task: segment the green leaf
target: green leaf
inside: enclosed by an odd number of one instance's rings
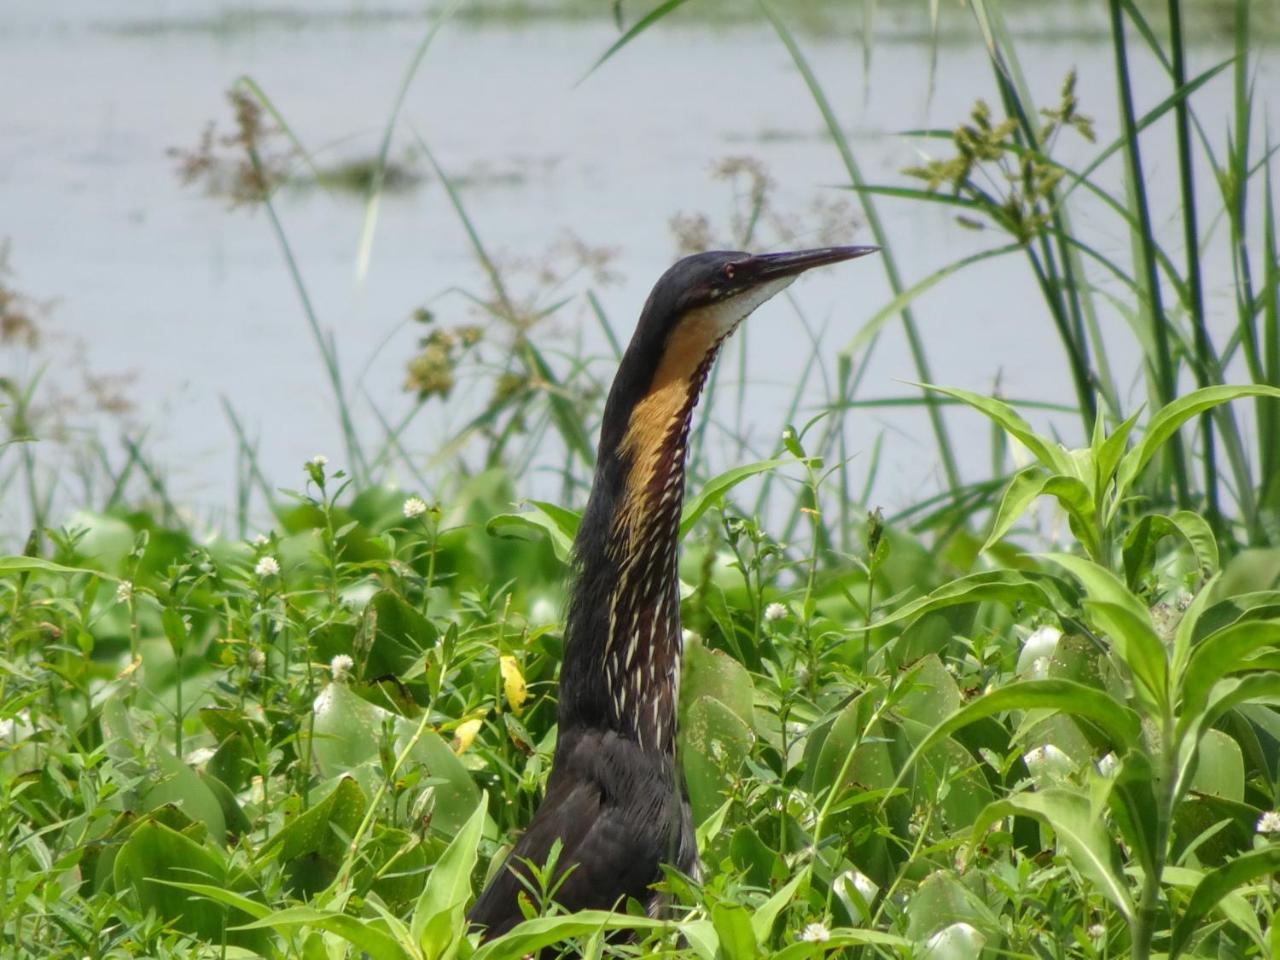
[[[1147,755],[1139,748],[1127,752],[1123,757],[1121,768],[1111,785],[1108,803],[1122,837],[1129,845],[1139,866],[1149,874],[1156,869],[1157,804],[1153,790],[1154,773]]]
[[[1280,872],[1280,845],[1274,845],[1242,854],[1207,874],[1195,890],[1174,927],[1169,950],[1170,960],[1174,960],[1184,949],[1202,921],[1226,895],[1243,885],[1258,879],[1271,877]]]
[[[808,868],[806,867],[776,892],[763,904],[756,908],[751,915],[751,925],[756,943],[767,944],[778,915],[791,903],[797,889],[808,880]]]
[[[467,821],[432,868],[412,917],[410,931],[414,943],[419,945],[428,960],[440,958],[454,939],[465,931],[464,909],[471,892],[471,876],[477,860],[477,849],[487,812],[484,795]]]
[[[1109,571],[1087,559],[1065,554],[1048,554],[1049,559],[1071,572],[1083,584],[1087,597],[1086,606],[1101,629],[1107,633],[1117,654],[1146,688],[1154,703],[1161,704],[1166,700],[1167,665],[1165,648],[1156,633],[1147,608]]]
[[[278,832],[261,848],[257,861],[260,865],[270,858],[278,858],[285,866],[287,881],[291,892],[298,897],[314,895],[329,885],[335,877],[345,858],[349,839],[358,829],[369,804],[364,793],[354,779],[343,775],[334,789]]]
[[[996,513],[991,532],[981,550],[986,551],[999,542],[1013,525],[1040,495],[1049,477],[1039,465],[1033,465],[1017,473],[1010,482],[1006,489]]]
[[[368,955],[373,960],[417,960],[391,936],[375,926],[379,921],[360,919],[338,912],[318,909],[308,906],[297,906],[276,911],[252,923],[236,928],[241,930],[270,929],[281,931],[300,926],[319,928],[334,933]]]
[[[1186,661],[1190,654],[1196,634],[1196,628],[1201,622],[1202,615],[1210,606],[1220,574],[1216,574],[1204,583],[1184,612],[1175,630],[1171,670],[1175,684],[1181,684],[1184,674]]]
[[[102,572],[85,568],[68,566],[35,557],[19,556],[0,556],[0,576],[6,576],[23,573],[91,574],[115,582],[116,578]]]
[[[1030,426],[1011,406],[995,399],[960,389],[926,384],[916,384],[925,389],[945,394],[962,401],[985,415],[1026,447],[1043,467],[1055,474],[1070,475],[1074,474],[1068,455],[1058,444],[1035,433]]]
[[[1239,802],[1244,801],[1244,760],[1239,744],[1225,732],[1215,729],[1208,729],[1198,747],[1198,756],[1195,773],[1187,788],[1202,794]]]
[[[867,626],[852,628],[859,632],[918,617],[932,611],[952,606],[990,601],[1003,603],[1008,606],[1024,604],[1033,608],[1059,612],[1064,608],[1060,598],[1056,598],[1037,580],[1041,578],[1013,570],[996,570],[981,572],[957,579],[941,586],[928,595],[905,604],[889,615]],[[1048,583],[1052,584],[1052,578],[1042,578]]]
[[[707,481],[699,492],[684,506],[678,534],[682,540],[705,512],[712,507],[720,505],[730,490],[751,477],[789,465],[809,466],[819,462],[814,458],[799,459],[782,458],[756,462],[730,469]]]
[[[808,960],[829,955],[844,956],[843,949],[848,947],[871,944],[898,948],[901,955],[907,955],[912,946],[911,941],[895,935],[873,930],[838,928],[830,931],[829,939],[817,942],[803,941],[791,944],[779,951],[772,953],[773,960]]]
[[[225,925],[237,922],[237,912],[177,888],[173,883],[194,882],[219,887],[228,887],[228,869],[215,852],[184,835],[152,820],[141,824],[132,832],[114,860],[114,878],[117,889],[133,891],[144,913],[150,910],[177,929],[206,940],[221,941]],[[242,936],[237,942],[248,942]]]
[[[465,827],[477,806],[481,804],[481,793],[470,773],[440,735],[429,729],[420,734],[409,755],[409,760],[423,769],[430,778],[437,781],[433,787],[435,798],[431,824],[433,829],[447,836],[452,836]],[[402,750],[418,732],[417,724],[401,718],[396,725],[396,750]]]
[[[589,936],[601,931],[634,929],[639,930],[665,929],[670,926],[670,922],[645,917],[633,916],[600,910],[585,910],[567,915],[533,918],[520,923],[506,934],[483,945],[471,956],[471,960],[517,960],[529,954],[536,956],[539,950],[568,939]]]
[[[549,540],[557,559],[564,563],[571,561],[574,540],[581,520],[581,514],[544,501],[527,501],[533,509],[517,514],[501,514],[490,519],[485,529],[490,536],[532,541],[545,538]]]
[[[944,928],[959,922],[967,923],[990,934],[999,929],[999,921],[981,901],[953,875],[943,870],[937,870],[927,876],[912,894],[904,910],[907,920],[906,936],[911,940],[920,943]],[[932,956],[925,950],[924,956]]]
[[[367,639],[368,649],[360,659],[362,677],[371,678],[389,675],[401,677],[409,673],[420,660],[424,652],[438,644],[439,632],[433,623],[393,590],[381,590],[368,601],[375,618],[371,622],[372,636]]]
[[[991,824],[1005,817],[1017,815],[1029,816],[1040,821],[1053,829],[1064,852],[1078,870],[1095,885],[1102,894],[1115,905],[1127,922],[1132,923],[1135,913],[1133,901],[1119,869],[1117,852],[1108,836],[1103,819],[1085,796],[1067,789],[1050,788],[1034,793],[1020,793],[989,805],[975,824],[973,830],[973,843],[979,843]]]
[[[1209,386],[1193,391],[1171,402],[1153,415],[1147,426],[1144,436],[1134,448],[1121,459],[1117,472],[1115,502],[1118,507],[1133,482],[1147,464],[1183,423],[1208,409],[1226,402],[1245,397],[1270,397],[1280,399],[1280,388],[1259,384]]]
[[[1195,559],[1199,576],[1206,579],[1218,572],[1219,556],[1216,539],[1210,526],[1200,515],[1190,511],[1179,511],[1169,516],[1155,514],[1145,516],[1128,531],[1123,546],[1123,558],[1127,582],[1132,590],[1137,587],[1141,577],[1151,569],[1156,557],[1156,546],[1163,538],[1173,536],[1190,549]]]
[[[1106,560],[1101,555],[1101,547],[1097,532],[1097,519],[1093,493],[1083,481],[1075,477],[1057,475],[1047,478],[1042,489],[1043,494],[1053,496],[1066,513],[1073,534],[1095,560]]]
[[[1111,484],[1116,469],[1126,450],[1128,438],[1141,412],[1141,410],[1124,421],[1099,445],[1093,447],[1093,453],[1095,473],[1095,488],[1100,498],[1105,496]],[[1097,422],[1101,422],[1100,415]]]
[[[1181,702],[1181,715],[1193,718],[1205,708],[1211,688],[1224,676],[1241,668],[1244,659],[1252,653],[1280,645],[1280,620],[1252,621],[1235,623],[1212,634],[1199,643],[1191,652],[1184,675]]]
[[[161,775],[142,795],[143,809],[152,810],[171,803],[180,807],[185,815],[192,820],[204,823],[215,842],[221,844],[225,842],[226,824],[221,802],[199,775],[185,763],[177,759],[168,749],[158,745],[154,749],[153,757]]]
[[[1104,691],[1068,680],[1047,679],[1021,682],[997,688],[969,703],[944,722],[933,728],[917,746],[902,767],[895,784],[899,783],[925,750],[954,732],[978,720],[1011,710],[1049,709],[1090,721],[1106,733],[1118,750],[1135,745],[1141,734],[1141,720],[1137,713]]]
[[[727,960],[755,960],[759,950],[759,946],[752,923],[752,916],[744,905],[726,901],[718,901],[710,909],[711,919],[719,939],[720,948]]]
[[[685,646],[682,659],[680,693],[681,711],[686,711],[699,697],[712,697],[729,709],[750,729],[754,724],[754,700],[753,683],[749,671],[736,660],[721,651],[709,648],[698,638],[692,636]]]
[[[240,910],[254,919],[259,919],[271,914],[270,908],[241,894],[220,886],[215,886],[207,884],[177,881],[154,880],[154,882],[201,895],[206,898]]]
[[[618,52],[651,26],[687,1],[688,0],[664,0],[638,21],[605,51],[591,67],[582,79],[584,80],[593,73]]]
[[[728,707],[713,697],[703,696],[694,701],[685,713],[681,723],[679,753],[684,771],[695,824],[701,823],[723,803],[723,793],[729,788],[750,751],[753,740],[752,730]]]

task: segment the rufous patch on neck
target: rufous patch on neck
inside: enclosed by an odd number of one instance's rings
[[[635,537],[640,526],[636,521],[655,505],[649,500],[661,492],[661,484],[655,488],[654,481],[659,469],[665,465],[669,469],[678,468],[673,464],[664,464],[664,455],[679,417],[686,414],[691,392],[701,387],[697,380],[698,371],[722,334],[716,310],[706,308],[689,313],[670,335],[665,351],[646,395],[634,406],[618,451],[630,462],[620,523],[629,529],[630,536]]]

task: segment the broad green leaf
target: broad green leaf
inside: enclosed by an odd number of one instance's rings
[[[997,820],[1014,815],[1025,815],[1036,819],[1052,828],[1067,856],[1079,871],[1093,883],[1103,895],[1117,907],[1126,921],[1132,923],[1135,915],[1134,903],[1118,867],[1118,855],[1107,833],[1103,818],[1092,807],[1088,798],[1075,791],[1057,788],[1049,788],[1035,793],[1020,793],[990,805],[974,825],[973,843],[980,842],[989,826]]]
[[[581,518],[580,514],[562,507],[542,501],[529,501],[530,510],[517,514],[501,514],[489,520],[486,530],[491,536],[527,540],[548,539],[557,558],[564,563],[569,563],[572,557],[573,543]]]
[[[1169,950],[1170,960],[1174,960],[1186,947],[1191,937],[1207,915],[1227,894],[1252,881],[1280,874],[1280,845],[1274,845],[1244,853],[1206,875],[1194,892],[1174,927]]]
[[[1254,942],[1265,950],[1265,945],[1259,923],[1253,907],[1245,897],[1237,890],[1226,893],[1218,902],[1217,907],[1228,920],[1247,933]],[[1162,874],[1162,882],[1175,887],[1193,891],[1200,885],[1206,874],[1205,870],[1170,865],[1166,865]]]
[[[206,940],[220,941],[225,927],[237,923],[239,916],[237,911],[174,887],[171,882],[199,883],[217,887],[228,887],[227,867],[213,851],[188,837],[156,822],[145,822],[135,828],[115,858],[114,877],[117,890],[132,890],[144,912],[153,910],[161,919],[175,928]],[[256,943],[261,939],[252,936],[231,938],[238,943]]]
[[[1280,704],[1280,671],[1225,678],[1215,685],[1203,710],[1199,713],[1180,716],[1175,731],[1175,740],[1180,744],[1178,781],[1175,789],[1177,794],[1181,793],[1192,771],[1196,756],[1195,748],[1203,731],[1208,729],[1226,712],[1240,705],[1254,703]]]
[[[1123,839],[1130,847],[1138,865],[1149,873],[1155,869],[1158,828],[1157,819],[1157,804],[1153,790],[1154,776],[1150,761],[1141,748],[1128,751],[1123,757],[1120,769],[1113,781],[1107,798],[1110,810]]]
[[[326,778],[354,772],[364,764],[377,759],[383,719],[394,715],[358,697],[345,683],[330,682],[321,691],[314,701],[313,746],[314,757]]]
[[[1259,384],[1209,386],[1199,389],[1178,398],[1153,414],[1142,438],[1132,450],[1121,459],[1117,473],[1115,499],[1117,505],[1123,500],[1133,482],[1156,453],[1186,421],[1215,406],[1244,397],[1270,397],[1280,399],[1280,388]]]
[[[373,960],[417,960],[393,937],[378,927],[379,921],[357,918],[342,913],[305,906],[296,906],[275,911],[249,924],[236,928],[242,930],[269,929],[283,931],[298,927],[315,927],[335,934],[365,953]]]
[[[1018,571],[1010,570],[993,570],[969,575],[943,585],[928,595],[910,602],[866,627],[853,628],[859,632],[914,618],[935,610],[958,605],[990,601],[1003,603],[1008,606],[1023,604],[1036,609],[1059,611],[1062,604],[1034,579]]]
[[[772,954],[773,960],[811,960],[816,957],[824,957],[829,955],[844,956],[844,948],[861,945],[879,945],[897,948],[904,957],[912,946],[911,941],[901,937],[875,930],[838,928],[830,931],[828,940],[814,942],[802,941],[794,943]]]
[[[840,711],[822,742],[815,761],[807,772],[810,792],[817,798],[833,790],[834,797],[855,786],[876,790],[890,788],[894,783],[894,766],[883,727],[873,719],[879,700],[869,692],[857,697]]]
[[[349,839],[357,830],[369,805],[364,793],[354,779],[343,775],[332,791],[275,834],[260,850],[257,861],[260,865],[270,858],[277,858],[284,864],[291,888],[296,895],[313,895],[326,887],[335,877],[345,858]]]
[[[691,637],[683,652],[680,692],[682,712],[697,699],[704,696],[712,697],[727,707],[749,728],[754,725],[754,704],[753,683],[749,671],[732,657],[720,651],[709,648],[698,638]]]
[[[1167,667],[1165,647],[1156,634],[1147,608],[1109,571],[1089,560],[1067,554],[1055,553],[1047,555],[1049,559],[1071,572],[1083,584],[1088,599],[1086,605],[1101,629],[1109,635],[1113,647],[1135,676],[1141,680],[1157,703],[1163,703],[1166,696]]]
[[[720,948],[727,960],[754,960],[759,952],[759,946],[753,926],[751,914],[744,905],[727,901],[721,901],[713,904],[710,910],[711,919],[719,939]]]
[[[1074,471],[1067,455],[1058,444],[1035,433],[1030,426],[1011,406],[995,399],[960,389],[926,384],[917,384],[925,389],[942,393],[962,401],[987,416],[1028,449],[1041,465],[1054,474],[1072,475]]]
[[[911,896],[904,909],[907,920],[906,936],[919,943],[954,923],[963,922],[993,933],[999,929],[999,920],[985,904],[948,871],[938,870],[927,876]]]
[[[157,745],[152,753],[161,775],[142,795],[142,806],[149,811],[170,803],[179,806],[188,818],[205,824],[212,839],[220,845],[225,842],[226,824],[221,802],[198,774],[164,747]]]
[[[1280,646],[1280,620],[1258,620],[1239,622],[1215,632],[1194,647],[1188,659],[1184,674],[1181,701],[1181,713],[1185,716],[1194,716],[1204,709],[1211,689],[1223,677],[1241,668],[1242,661],[1252,653]]]
[[[1101,546],[1098,538],[1096,512],[1093,493],[1083,481],[1074,477],[1056,475],[1048,478],[1043,485],[1041,493],[1054,497],[1067,515],[1072,532],[1093,558],[1101,561]]]
[[[366,679],[388,675],[402,677],[409,673],[420,660],[424,652],[438,644],[439,632],[433,623],[395,591],[382,589],[371,598],[368,604],[374,615],[370,624],[373,636],[366,640],[369,646],[357,660],[362,664],[362,674]]]
[[[419,946],[427,960],[436,960],[465,928],[463,912],[471,892],[471,876],[477,860],[477,848],[487,813],[484,795],[467,821],[432,868],[412,916],[410,932],[413,942]]]
[[[1039,496],[1049,477],[1039,465],[1033,465],[1017,473],[1010,482],[997,509],[991,532],[981,550],[986,551],[1002,539],[1013,525]]]
[[[682,719],[679,753],[684,771],[695,824],[701,823],[723,803],[724,793],[737,775],[750,750],[753,739],[752,731],[729,707],[713,697],[703,696],[692,703]]]
[[[634,929],[639,930],[665,929],[671,926],[668,921],[598,910],[584,910],[568,915],[534,918],[522,922],[506,934],[483,945],[471,956],[470,960],[518,960],[528,954],[536,955],[539,950],[568,939],[588,936],[602,931]]]
[[[1141,720],[1135,712],[1103,691],[1070,681],[1049,679],[1028,681],[997,688],[966,705],[943,723],[935,727],[918,745],[904,764],[897,780],[899,784],[924,750],[959,729],[980,719],[1010,710],[1051,709],[1090,721],[1110,737],[1118,750],[1135,744],[1141,734]]]
[[[750,920],[756,943],[767,944],[777,917],[791,902],[797,889],[808,879],[808,868],[802,870],[786,884],[774,893],[767,901],[752,912]]]
[[[812,458],[808,459],[779,458],[757,462],[730,469],[707,481],[698,493],[684,506],[678,534],[682,540],[702,515],[711,507],[720,505],[730,490],[751,477],[789,465],[811,465],[818,462]]]
[[[481,804],[481,793],[470,773],[440,735],[429,729],[418,735],[418,724],[402,718],[396,723],[396,750],[402,750],[417,735],[408,758],[410,762],[421,767],[430,778],[437,781],[433,787],[435,798],[431,823],[432,829],[446,836],[453,836],[466,825],[477,806]]]
[[[1139,584],[1140,578],[1151,569],[1156,557],[1156,545],[1165,537],[1173,536],[1189,548],[1196,562],[1198,575],[1202,578],[1210,578],[1218,572],[1219,557],[1216,539],[1207,521],[1192,511],[1179,511],[1169,516],[1155,514],[1145,516],[1128,531],[1123,544],[1123,557],[1127,584],[1134,590]]]
[[[1149,614],[1144,609],[1139,615],[1132,605],[1090,600],[1085,602],[1084,607],[1099,631],[1106,635],[1113,650],[1126,665],[1136,681],[1135,692],[1147,705],[1162,710],[1170,697],[1167,688],[1168,664],[1165,658],[1165,647],[1153,628]]]
[[[1239,802],[1244,800],[1244,762],[1240,746],[1232,737],[1220,730],[1208,729],[1200,743],[1195,773],[1187,788],[1205,794]]]
[[[904,717],[914,720],[931,728],[943,722],[961,708],[963,699],[956,682],[936,654],[929,654],[917,663],[908,684],[908,688],[897,705],[898,712]]]

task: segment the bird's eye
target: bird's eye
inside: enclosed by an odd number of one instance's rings
[[[726,280],[733,280],[735,275],[735,265],[731,263],[725,265],[723,268],[723,275]]]

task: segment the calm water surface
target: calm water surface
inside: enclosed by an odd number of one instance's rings
[[[0,40],[0,238],[8,237],[16,286],[35,297],[58,298],[49,322],[61,335],[53,354],[66,357],[78,342],[93,372],[135,374],[130,390],[154,460],[165,467],[176,498],[216,521],[232,500],[234,439],[219,402],[225,396],[259,440],[263,469],[280,486],[300,483],[300,461],[320,451],[339,464],[341,445],[328,389],[296,295],[266,218],[179,184],[168,148],[193,146],[209,120],[229,125],[225,91],[241,73],[259,81],[321,165],[375,154],[399,83],[427,24],[394,8],[330,3],[331,16],[292,17],[280,2],[238,4],[98,1],[7,5]],[[615,249],[620,283],[597,290],[615,329],[624,340],[650,284],[675,256],[672,214],[700,212],[725,225],[737,200],[713,169],[725,157],[751,156],[778,181],[774,204],[798,224],[802,244],[822,226],[810,204],[842,198],[843,167],[786,53],[768,27],[679,24],[652,32],[582,84],[577,81],[618,35],[609,21],[537,19],[517,22],[458,21],[444,28],[415,78],[392,152],[397,157],[420,135],[446,170],[464,179],[463,197],[486,244],[505,260],[540,261],[565,234]],[[400,386],[418,331],[405,318],[425,303],[447,323],[473,316],[453,288],[484,290],[483,276],[442,190],[428,179],[415,189],[384,197],[367,277],[356,276],[363,207],[360,197],[312,189],[283,191],[279,211],[320,320],[334,335],[366,437],[379,432],[362,391],[394,419],[410,405]],[[899,169],[919,162],[918,142],[895,135],[906,128],[954,125],[980,95],[994,99],[982,48],[954,39],[939,47],[936,86],[929,86],[930,44],[898,38],[887,21],[866,80],[855,16],[846,27],[800,38],[871,179],[900,183]],[[1031,400],[1074,401],[1056,337],[1022,261],[1009,258],[958,273],[918,301],[934,381]],[[761,310],[748,327],[745,428],[756,453],[769,455],[811,346],[792,306],[780,301]],[[876,434],[887,433],[875,499],[892,509],[935,491],[941,479],[926,422],[913,410],[887,409],[851,419],[848,438],[860,484]],[[793,289],[833,374],[836,354],[890,296],[880,265],[866,260],[807,277]],[[1054,104],[1063,75],[1076,67],[1083,110],[1097,117],[1100,142],[1114,136],[1110,49],[1084,31],[1084,39],[1024,39],[1019,46],[1033,87],[1044,104]],[[1004,242],[999,235],[962,230],[940,210],[883,200],[880,207],[907,283],[960,256]],[[915,372],[896,324],[877,346],[862,397],[906,396]],[[449,405],[432,404],[406,439],[421,461],[485,399],[464,382]],[[557,313],[539,342],[603,353],[604,339],[579,296]],[[1169,132],[1161,127],[1144,142],[1155,204],[1178,237]],[[1103,318],[1113,366],[1135,404],[1144,398],[1129,321],[1117,314]],[[975,414],[948,413],[968,478],[988,472],[987,429]],[[1115,219],[1084,205],[1075,216],[1105,254],[1128,258],[1128,238]],[[1222,131],[1231,95],[1227,74],[1200,93],[1199,110],[1211,133]],[[1227,329],[1232,309],[1227,261],[1210,249],[1210,303]],[[1159,71],[1140,59],[1137,91],[1148,107],[1166,95]],[[732,430],[738,421],[733,393],[720,394],[715,420]],[[1209,44],[1195,48],[1193,67],[1203,67],[1230,52]],[[1078,162],[1096,148],[1066,136],[1062,158]],[[552,493],[554,478],[539,472],[521,493]],[[58,362],[49,376],[65,391],[79,382]],[[854,214],[844,240],[865,243],[869,232]],[[1276,90],[1274,63],[1265,61],[1256,85]],[[827,393],[815,374],[805,396],[814,404]],[[737,356],[730,351],[721,382],[737,379]],[[1064,439],[1078,441],[1075,420],[1063,418]],[[10,504],[0,525],[22,524]],[[577,295],[586,283],[578,276],[562,292]]]

